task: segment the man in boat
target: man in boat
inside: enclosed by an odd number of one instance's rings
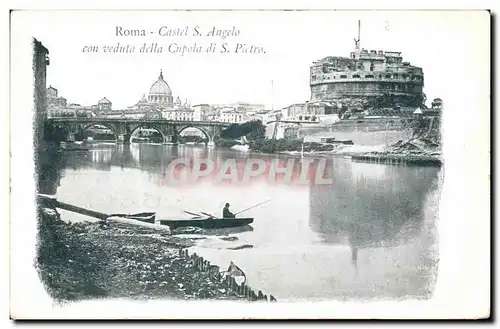
[[[224,208],[223,209],[223,218],[235,218],[235,216],[229,209],[230,204],[228,203],[226,203]]]

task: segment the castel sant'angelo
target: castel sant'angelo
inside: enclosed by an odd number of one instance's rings
[[[422,68],[413,66],[408,62],[404,62],[400,52],[392,52],[380,50],[367,50],[360,48],[360,25],[358,21],[358,37],[355,41],[355,51],[351,52],[350,57],[343,57],[329,56],[313,63],[310,70],[311,101],[333,101],[342,103],[349,108],[356,107],[368,108],[373,107],[411,107],[416,108],[421,106],[425,101],[425,96],[423,92],[424,78]]]

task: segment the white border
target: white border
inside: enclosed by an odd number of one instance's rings
[[[446,298],[423,303],[407,302],[402,303],[352,304],[326,303],[302,304],[245,305],[239,304],[210,306],[214,303],[185,306],[184,303],[166,304],[130,305],[130,303],[116,303],[113,308],[108,301],[105,309],[93,303],[83,303],[67,309],[61,312],[49,305],[42,306],[34,304],[29,308],[31,316],[38,317],[124,317],[131,317],[131,310],[138,316],[150,316],[161,317],[165,315],[165,309],[175,308],[175,317],[182,318],[193,317],[192,309],[201,310],[196,316],[207,317],[236,317],[268,317],[277,318],[302,317],[313,318],[326,316],[343,318],[351,316],[365,318],[409,316],[410,317],[438,318],[445,317],[462,318],[477,317],[484,313],[489,303],[485,303],[485,299],[488,295],[489,264],[483,263],[490,260],[487,256],[489,235],[489,195],[488,191],[489,155],[489,113],[482,111],[488,104],[488,99],[479,98],[477,106],[479,115],[465,118],[459,123],[468,128],[465,134],[451,136],[445,126],[446,178],[442,203],[449,213],[442,209],[442,217],[454,221],[445,227],[456,235],[447,237],[454,247],[463,244],[469,246],[469,253],[450,256],[442,255],[442,260],[451,262],[459,271],[452,271],[444,276],[454,283],[448,286],[449,291],[454,293]],[[26,117],[18,117],[16,113],[12,113],[12,139],[16,144],[12,160],[12,181],[16,181],[16,173],[28,180],[21,180],[13,188],[23,186],[22,190],[12,191],[12,211],[17,214],[15,218],[33,218],[26,206],[30,175],[25,174],[29,172],[30,160],[26,148],[31,141],[23,139],[22,133],[26,134],[28,130]],[[89,1],[78,8],[96,8],[111,7],[100,2]],[[480,2],[470,3],[459,1],[453,5],[471,8],[483,7]],[[457,100],[446,100],[446,107],[461,106],[457,96]],[[264,8],[259,2],[246,3],[245,8]],[[379,8],[396,8],[402,5],[394,2],[388,5],[380,4]],[[15,108],[31,108],[31,104],[24,102],[15,104]],[[64,3],[54,3],[52,7],[62,8],[75,7]],[[145,8],[144,3],[129,3],[129,8]],[[20,305],[25,305],[29,302],[30,294],[28,290]],[[353,8],[353,4],[345,2],[337,8]],[[48,7],[31,1],[30,8]],[[440,237],[446,236],[444,225],[440,225]],[[423,2],[435,8],[440,6],[434,1]],[[25,237],[19,247],[34,240]],[[287,6],[298,7],[295,3],[287,2]],[[477,237],[473,240],[467,239],[467,234]],[[12,231],[12,237],[17,237],[18,232]],[[201,8],[199,3],[191,7]],[[284,8],[282,4],[273,8]],[[306,7],[313,7],[309,1]],[[23,97],[29,101],[32,97]],[[319,8],[327,8],[324,4]],[[183,7],[188,7],[184,2]]]

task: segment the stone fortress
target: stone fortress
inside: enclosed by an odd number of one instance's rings
[[[424,78],[422,68],[412,65],[408,62],[404,61],[401,52],[378,50],[367,50],[360,47],[361,22],[358,20],[358,36],[355,40],[355,51],[351,52],[349,57],[329,56],[313,63],[310,70],[311,101],[345,101],[351,99],[362,99],[365,105],[371,100],[372,105],[378,105],[374,101],[378,98],[386,98],[387,100],[384,105],[392,107],[420,107],[425,100],[423,92]]]
[[[330,124],[340,120],[367,118],[409,117],[413,115],[415,111],[427,114],[439,111],[441,106],[434,106],[443,102],[438,98],[434,100],[432,109],[427,109],[425,103],[426,97],[423,92],[424,82],[423,69],[403,60],[401,52],[378,50],[367,50],[360,47],[361,22],[358,22],[358,37],[355,41],[355,50],[351,52],[349,57],[328,56],[312,63],[310,67],[310,99],[302,103],[293,104],[281,109],[274,110],[270,115],[285,121],[296,121],[318,123],[329,121]]]
[[[378,50],[367,50],[360,47],[361,22],[358,20],[358,37],[355,41],[355,48],[348,57],[328,56],[312,63],[309,76],[310,99],[304,102],[292,104],[281,109],[274,110],[267,115],[270,121],[280,122],[274,130],[274,136],[286,138],[298,138],[302,136],[323,134],[340,139],[352,140],[360,144],[387,142],[385,136],[393,134],[395,139],[405,139],[401,132],[406,131],[411,121],[415,118],[440,116],[442,109],[442,99],[434,98],[429,109],[426,105],[426,97],[423,91],[424,83],[423,69],[404,60],[401,52]],[[382,131],[384,136],[374,136],[377,131]]]
[[[422,69],[412,65],[408,62],[403,62],[402,53],[377,50],[357,50],[351,53],[350,58],[338,57],[326,57],[314,63],[310,69],[311,101],[325,100],[330,101],[344,101],[350,98],[361,98],[368,103],[370,99],[375,100],[382,97],[389,97],[388,106],[419,107],[423,100],[423,92],[424,78]]]

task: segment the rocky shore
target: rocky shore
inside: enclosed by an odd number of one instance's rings
[[[355,161],[379,162],[383,163],[428,166],[442,166],[442,151],[440,145],[431,141],[424,139],[413,139],[408,141],[401,141],[391,146],[378,151],[372,151],[357,155],[353,155],[352,158]]]
[[[439,166],[442,164],[442,151],[440,145],[432,141],[421,139],[413,139],[406,141],[400,141],[392,145],[386,146],[382,145],[372,146],[350,145],[330,145],[330,149],[326,150],[308,150],[304,149],[303,155],[320,156],[339,156],[350,157],[356,161],[375,162],[397,164],[432,165]],[[277,153],[292,155],[300,155],[302,152],[294,151],[282,151]]]
[[[177,299],[256,300],[250,293],[251,289],[236,285],[233,278],[222,276],[217,267],[207,265],[207,262],[194,255],[188,256],[185,248],[194,245],[192,240],[173,236],[167,231],[115,222],[86,222],[71,224],[61,221],[57,212],[48,208],[40,208],[38,251],[36,265],[41,279],[52,298],[61,302],[87,299],[108,298],[154,299],[159,298]]]

